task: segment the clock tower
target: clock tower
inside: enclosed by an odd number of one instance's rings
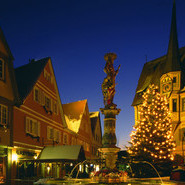
[[[165,97],[169,98],[173,92],[176,93],[179,91],[180,91],[182,85],[181,82],[181,69],[179,53],[178,41],[177,34],[176,17],[176,13],[175,0],[174,2],[172,12],[171,28],[170,37],[168,48],[167,56],[166,57],[166,61],[164,65],[164,71],[160,79],[160,90],[161,94],[167,96]]]

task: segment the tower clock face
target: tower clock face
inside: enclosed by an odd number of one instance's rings
[[[169,97],[172,91],[172,83],[173,85],[172,80],[170,77],[166,77],[162,82],[162,93],[168,97]]]
[[[172,91],[172,83],[168,82],[168,83],[163,84],[162,89],[163,89],[163,93],[167,93]]]

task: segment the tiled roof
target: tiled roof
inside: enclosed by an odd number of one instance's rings
[[[45,66],[49,59],[49,57],[35,61],[35,60],[27,64],[22,66],[15,69],[15,74],[18,88],[20,99],[23,101],[25,99],[32,89],[34,85],[38,79]]]

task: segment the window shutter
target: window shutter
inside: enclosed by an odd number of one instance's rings
[[[38,89],[38,103],[41,103],[41,91],[42,90]]]
[[[59,143],[61,143],[61,131],[59,131]]]
[[[50,99],[51,101],[51,103],[50,109],[53,113],[53,108],[54,108],[53,104],[54,102],[52,98]]]
[[[38,130],[37,132],[38,134],[36,135],[40,137],[40,122],[37,122],[38,126]]]
[[[50,139],[50,127],[48,125],[47,130],[47,139]]]
[[[37,122],[34,120],[32,120],[32,133],[35,137],[37,134]]]
[[[55,128],[53,131],[54,133],[53,140],[56,141],[57,141],[57,130]]]
[[[35,96],[36,98],[36,91],[35,93],[36,89],[35,87],[34,89],[33,98],[35,102],[36,100]]]
[[[29,133],[29,119],[30,118],[26,117],[26,124],[25,122],[26,129],[25,127],[26,133]]]
[[[45,97],[43,91],[40,91],[40,96],[41,102],[40,100],[41,105],[45,105]]]

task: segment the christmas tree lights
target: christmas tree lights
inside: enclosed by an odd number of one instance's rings
[[[168,106],[168,102],[166,98],[160,95],[158,87],[154,85],[150,85],[146,92],[142,95],[144,100],[140,107],[139,112],[140,119],[134,127],[134,129],[131,134],[131,140],[130,142],[131,146],[127,148],[129,153],[137,158],[149,158],[152,162],[158,161],[173,160],[174,157],[172,151],[175,150],[175,144],[173,140],[171,118]]]

